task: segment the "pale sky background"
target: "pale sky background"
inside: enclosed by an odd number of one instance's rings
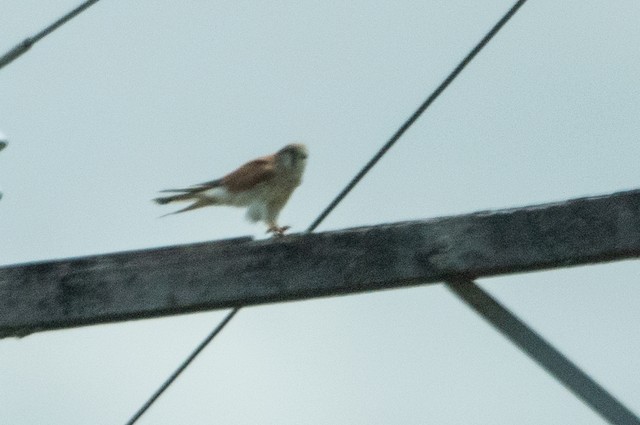
[[[4,265],[253,235],[264,238],[264,227],[245,222],[241,210],[222,208],[157,219],[170,210],[150,203],[157,190],[215,179],[255,156],[269,153],[292,141],[305,141],[311,152],[305,179],[281,215],[282,222],[301,232],[514,2],[510,1],[150,1],[103,0],[46,38],[0,73],[0,129],[11,143],[0,155],[0,264]],[[541,203],[635,188],[640,184],[640,1],[530,0],[353,192],[320,226],[319,231]],[[604,424],[603,420],[440,285],[244,308],[138,424],[375,424]],[[226,313],[222,311],[40,333],[21,339],[0,339],[0,424],[123,424]],[[640,268],[635,260],[618,263],[480,280],[480,284],[636,413],[640,415]],[[0,53],[77,6],[80,0],[4,0],[0,6]]]

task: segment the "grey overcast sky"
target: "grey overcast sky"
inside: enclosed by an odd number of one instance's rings
[[[241,210],[222,208],[157,219],[169,210],[150,203],[158,189],[193,184],[218,177],[253,157],[269,153],[292,141],[306,142],[311,152],[304,182],[282,213],[282,222],[301,232],[510,6],[513,1],[218,1],[102,0],[0,71],[0,128],[11,144],[0,155],[0,265],[253,235],[264,238],[264,228],[244,221]],[[427,112],[320,227],[319,231],[533,204],[637,188],[640,181],[640,2],[636,0],[530,0]],[[139,424],[525,424],[604,424],[603,420],[439,285],[244,309],[141,420]],[[206,313],[50,332],[0,342],[0,424],[123,424],[226,313]],[[635,412],[640,415],[640,268],[635,260],[609,264],[481,280],[483,286]],[[0,6],[0,53],[7,50],[77,5],[80,0],[4,0]]]

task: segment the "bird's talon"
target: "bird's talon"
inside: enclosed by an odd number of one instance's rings
[[[281,227],[275,226],[273,226],[268,229],[266,233],[273,233],[275,238],[276,237],[283,237],[286,230],[290,229],[290,226],[285,226]]]

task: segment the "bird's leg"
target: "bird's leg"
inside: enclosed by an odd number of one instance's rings
[[[273,233],[274,237],[280,237],[284,236],[284,233],[291,227],[289,226],[284,226],[280,227],[275,223],[271,223],[266,233]]]

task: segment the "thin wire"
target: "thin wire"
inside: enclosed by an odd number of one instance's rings
[[[312,232],[346,196],[382,157],[436,99],[450,84],[458,75],[519,9],[527,0],[518,0],[511,8],[494,26],[469,53],[444,80],[414,113],[409,117],[389,140],[359,172],[309,227],[306,232]]]
[[[354,187],[395,143],[404,133],[448,86],[467,65],[517,11],[527,0],[519,0],[494,26],[446,78],[440,85],[400,128],[380,150],[349,183],[345,188],[306,230],[310,234],[346,196]],[[165,382],[132,418],[126,425],[133,425],[137,420],[171,384],[177,377],[189,364],[213,339],[217,334],[231,319],[241,307],[236,307],[197,348],[189,357]]]
[[[7,65],[30,49],[34,44],[64,24],[100,0],[88,0],[77,7],[45,28],[41,31],[33,36],[27,38],[3,55],[0,59],[0,69]]]
[[[125,425],[133,425],[148,409],[173,382],[189,365],[196,357],[225,326],[232,318],[239,311],[240,307],[236,307],[227,314],[227,315],[203,341],[198,346],[189,356],[159,388],[137,412],[132,417]]]

